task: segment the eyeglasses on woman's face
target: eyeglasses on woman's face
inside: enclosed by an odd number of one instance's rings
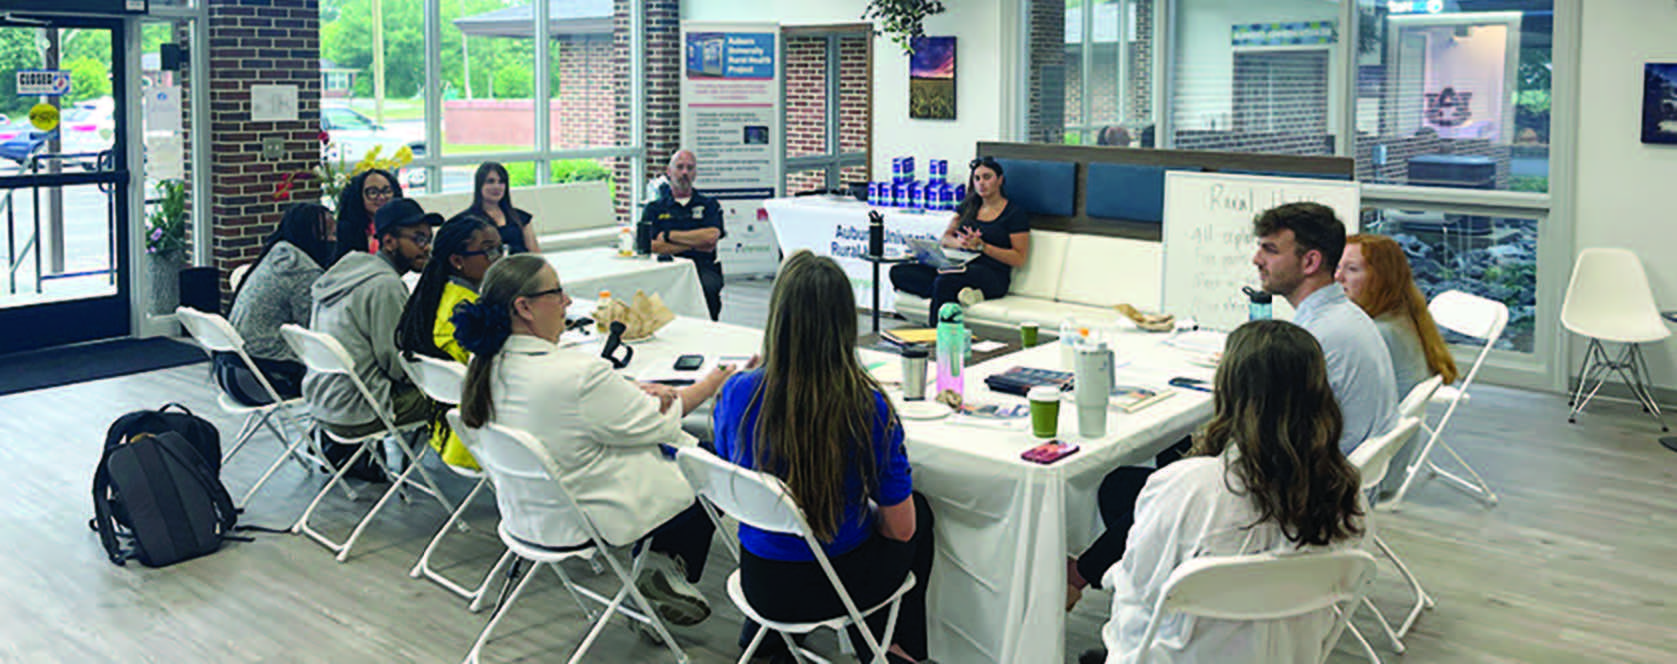
[[[497,245],[480,250],[462,251],[457,254],[464,257],[483,256],[492,260],[497,260],[506,254],[506,249],[505,245]]]
[[[365,198],[372,199],[391,198],[394,194],[393,188],[389,187],[371,187],[369,188],[364,188],[362,193]]]

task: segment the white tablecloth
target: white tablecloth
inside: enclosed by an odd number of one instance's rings
[[[852,198],[831,196],[808,196],[763,201],[783,255],[799,249],[808,249],[817,254],[833,257],[850,277],[858,306],[864,308],[872,307],[872,264],[860,258],[868,253],[868,210],[878,209],[885,214],[886,238],[886,255],[907,255],[906,237],[937,239],[947,227],[952,217],[951,212],[922,212],[891,208],[873,208]],[[893,295],[888,276],[889,266],[882,266],[880,272],[881,295],[880,304],[882,310],[892,310]]]
[[[1065,558],[1086,548],[1102,530],[1095,495],[1102,477],[1118,465],[1142,463],[1207,420],[1212,412],[1209,393],[1178,389],[1172,396],[1136,413],[1110,412],[1106,437],[1090,440],[1076,436],[1076,410],[1069,401],[1061,406],[1060,437],[1080,443],[1083,450],[1047,467],[1020,460],[1019,453],[1036,444],[1024,420],[1005,425],[950,419],[904,421],[915,487],[928,497],[935,515],[936,557],[929,589],[930,651],[939,662],[1065,662]],[[642,377],[669,377],[675,358],[684,353],[705,353],[707,371],[719,358],[747,356],[760,350],[761,331],[682,317],[659,332],[653,340],[639,344],[629,373]],[[1175,375],[1210,379],[1211,370],[1188,362],[1198,354],[1163,343],[1166,336],[1131,332],[1116,334],[1119,383],[1162,385]],[[1057,369],[1060,361],[1058,347],[1048,344],[969,367],[966,390],[969,401],[1024,401],[1018,397],[991,392],[981,383],[984,377],[1018,365]],[[883,383],[900,382],[899,360],[894,356],[862,349],[863,361]]]
[[[667,306],[677,315],[708,319],[708,311],[696,270],[690,260],[678,257],[671,261],[661,262],[649,257],[619,257],[613,248],[598,247],[545,253],[543,257],[556,268],[562,285],[574,299],[595,299],[601,290],[611,290],[613,297],[627,301],[639,290],[659,294]]]

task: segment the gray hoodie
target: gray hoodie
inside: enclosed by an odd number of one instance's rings
[[[353,252],[342,258],[313,283],[312,292],[314,303],[310,328],[334,337],[345,349],[355,364],[356,373],[374,397],[389,408],[393,388],[410,383],[401,363],[395,343],[395,333],[409,293],[391,262],[381,254]],[[363,425],[377,421],[378,416],[366,403],[346,375],[320,374],[310,370],[303,381],[303,394],[313,416],[319,421],[342,426]]]
[[[276,243],[260,263],[254,266],[241,285],[229,316],[230,322],[244,340],[246,352],[256,358],[295,362],[299,361],[279,333],[281,325],[289,323],[307,326],[310,320],[312,305],[311,285],[324,271],[305,252],[288,242],[281,241]]]

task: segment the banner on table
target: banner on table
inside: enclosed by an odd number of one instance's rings
[[[780,96],[779,24],[772,23],[732,23],[682,22],[684,63],[681,81],[681,146],[694,152],[698,165],[695,188],[722,201],[727,236],[717,251],[728,275],[773,275],[776,269],[775,241],[759,202],[777,195],[781,186],[782,130]]]
[[[837,200],[827,197],[800,197],[765,201],[764,206],[773,224],[776,239],[783,254],[805,248],[819,255],[832,257],[850,277],[857,306],[871,308],[873,293],[873,264],[863,258],[867,255],[869,206],[852,200]],[[886,217],[885,255],[904,255],[908,254],[907,237],[937,240],[949,224],[949,217],[942,214],[929,214],[911,211],[882,209]],[[880,308],[884,311],[893,310],[894,292],[890,285],[887,266],[880,269]]]

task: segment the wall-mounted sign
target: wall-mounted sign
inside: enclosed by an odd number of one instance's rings
[[[1417,14],[1421,13],[1432,14],[1438,14],[1444,12],[1446,8],[1444,0],[1387,0],[1387,11],[1392,14]]]
[[[1241,24],[1231,26],[1231,45],[1237,47],[1313,46],[1333,44],[1337,42],[1337,33],[1335,21],[1309,21],[1307,22],[1288,22]]]
[[[66,70],[19,70],[15,72],[17,95],[22,96],[61,96],[69,93],[71,89],[71,79],[70,72]]]

